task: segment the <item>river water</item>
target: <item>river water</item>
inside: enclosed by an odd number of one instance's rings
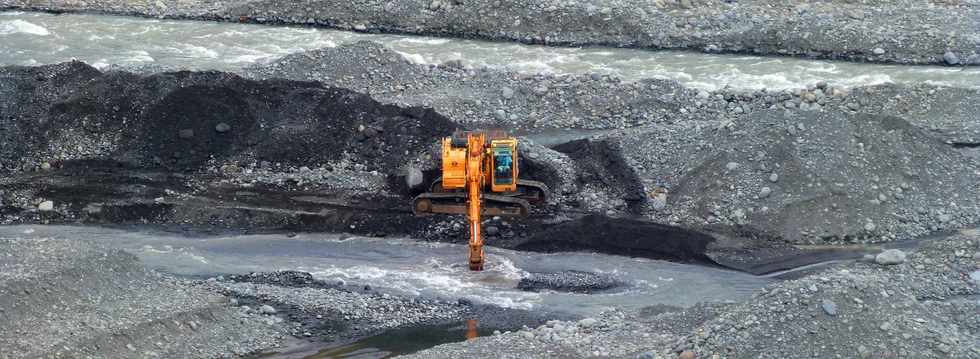
[[[652,51],[610,48],[559,48],[508,43],[412,36],[367,34],[305,27],[264,26],[229,23],[165,20],[95,15],[16,12],[0,12],[0,65],[36,65],[67,61],[74,58],[103,68],[110,64],[133,65],[152,64],[183,69],[211,69],[233,71],[255,63],[267,63],[288,54],[363,40],[379,42],[401,53],[411,61],[429,64],[455,60],[474,66],[504,67],[526,73],[578,74],[592,72],[612,74],[627,80],[650,78],[669,78],[695,88],[714,89],[726,86],[741,89],[787,89],[804,87],[822,81],[841,86],[850,86],[888,83],[930,83],[957,87],[980,88],[980,68],[958,68],[923,66],[879,65],[772,57],[717,55],[672,51]]]
[[[728,270],[660,261],[590,253],[565,253],[547,254],[519,252],[488,247],[487,269],[482,272],[470,272],[467,266],[467,248],[463,245],[423,242],[402,238],[383,239],[344,236],[335,234],[301,234],[291,237],[276,234],[191,237],[139,229],[125,230],[93,227],[53,226],[1,226],[0,238],[61,238],[95,241],[136,254],[148,267],[176,275],[203,276],[284,270],[309,271],[315,278],[332,282],[343,281],[350,285],[369,285],[378,292],[401,296],[435,298],[452,301],[461,299],[508,308],[548,311],[590,316],[611,308],[637,309],[657,303],[685,307],[700,302],[741,301],[774,280]],[[528,292],[517,288],[518,281],[529,272],[549,273],[573,270],[607,274],[625,283],[624,287],[599,293],[583,294],[550,291]]]

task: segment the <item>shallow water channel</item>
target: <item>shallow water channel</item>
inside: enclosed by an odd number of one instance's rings
[[[0,65],[34,65],[55,63],[76,59],[101,67],[111,65],[155,65],[184,69],[211,69],[232,71],[257,63],[268,63],[288,54],[365,40],[378,42],[400,53],[413,62],[431,64],[454,60],[473,66],[503,67],[525,73],[579,74],[592,72],[615,75],[627,80],[650,78],[669,78],[695,88],[714,89],[728,86],[740,89],[784,89],[799,88],[822,81],[841,86],[850,86],[886,83],[932,83],[950,86],[980,88],[980,68],[958,68],[931,66],[881,65],[791,58],[736,55],[718,55],[677,51],[654,51],[612,48],[561,48],[498,42],[414,36],[370,34],[297,26],[263,26],[248,24],[150,19],[99,15],[16,12],[0,12]]]
[[[380,292],[398,296],[438,298],[449,300],[465,299],[478,303],[518,309],[538,309],[586,316],[596,314],[608,308],[636,309],[655,304],[663,304],[686,307],[700,301],[722,302],[743,300],[773,280],[729,270],[655,260],[582,252],[545,254],[514,251],[488,247],[487,269],[482,272],[469,272],[466,263],[467,247],[456,244],[421,242],[405,238],[370,238],[333,234],[299,234],[292,237],[283,234],[198,236],[188,237],[158,231],[109,229],[97,227],[49,226],[0,226],[0,237],[51,237],[97,241],[135,254],[150,268],[181,276],[211,276],[282,270],[308,271],[317,279],[370,286]],[[606,274],[628,284],[623,288],[614,289],[607,293],[583,294],[556,292],[530,292],[517,289],[517,282],[528,273],[551,273],[563,271],[580,271]]]
[[[99,242],[135,254],[150,268],[180,276],[207,277],[220,275],[283,270],[298,270],[312,273],[315,278],[330,281],[343,281],[349,285],[369,285],[374,291],[398,296],[464,300],[507,308],[563,313],[579,316],[592,316],[610,308],[635,309],[657,304],[686,307],[702,301],[718,302],[743,300],[774,280],[728,270],[654,260],[590,253],[566,253],[544,254],[488,248],[487,269],[482,272],[470,272],[466,264],[466,246],[453,244],[421,242],[406,238],[368,238],[337,234],[299,234],[291,237],[284,234],[244,235],[187,236],[142,229],[111,229],[96,227],[52,226],[2,226],[0,232],[1,238],[64,238]],[[626,284],[622,287],[591,294],[548,291],[534,292],[517,289],[518,281],[530,272],[549,273],[564,271],[580,271],[607,274]],[[415,351],[421,345],[427,346],[465,339],[466,322],[441,328],[425,328],[428,340],[392,340],[390,333],[341,348],[330,348],[340,354],[346,350],[375,357],[388,351]],[[493,328],[479,328],[479,335],[486,335]],[[417,337],[418,333],[404,333],[403,337]]]

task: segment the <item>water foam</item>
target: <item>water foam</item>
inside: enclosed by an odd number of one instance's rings
[[[19,33],[40,36],[48,36],[50,33],[47,28],[21,19],[18,19],[10,21],[0,21],[0,35],[9,35]]]
[[[222,61],[226,63],[238,64],[239,63],[249,64],[254,63],[261,63],[266,62],[275,57],[274,55],[264,54],[244,54],[232,57],[226,58]]]
[[[122,61],[127,62],[137,62],[141,63],[150,62],[155,62],[155,60],[148,52],[140,50],[133,50],[126,53],[128,56]]]
[[[219,54],[214,50],[202,46],[198,46],[191,44],[182,44],[183,49],[177,49],[180,53],[189,57],[200,58],[218,58]]]
[[[419,54],[415,54],[398,51],[395,51],[409,61],[416,64],[420,64],[424,65],[432,62],[427,61],[423,55]]]
[[[450,39],[432,38],[420,38],[406,37],[408,38],[403,38],[395,41],[395,42],[404,43],[418,44],[427,45],[442,45],[450,42]]]
[[[400,295],[429,297],[444,300],[466,299],[474,303],[517,309],[532,309],[540,299],[539,294],[517,291],[513,289],[523,273],[513,262],[504,257],[488,256],[488,267],[482,272],[470,272],[464,263],[446,263],[436,258],[428,258],[413,266],[394,268],[382,268],[374,265],[332,266],[326,268],[306,269],[317,279],[333,282],[367,284],[381,291],[390,291]]]

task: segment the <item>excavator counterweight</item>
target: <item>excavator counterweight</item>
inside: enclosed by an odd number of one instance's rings
[[[418,195],[414,200],[413,210],[416,215],[443,214],[463,214],[467,216],[469,231],[469,265],[471,270],[480,271],[484,265],[483,243],[481,223],[481,216],[528,216],[532,204],[539,204],[545,201],[548,189],[543,183],[518,179],[518,143],[515,138],[482,132],[456,133],[442,140],[442,177],[433,182],[429,192]]]

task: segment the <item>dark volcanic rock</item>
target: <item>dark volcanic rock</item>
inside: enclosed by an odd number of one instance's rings
[[[228,275],[227,279],[234,282],[242,282],[273,285],[283,287],[333,287],[337,286],[325,282],[314,279],[310,273],[291,270],[286,270],[282,271],[258,273],[252,273],[244,275]]]
[[[714,263],[705,254],[707,245],[715,239],[711,235],[641,220],[621,218],[612,218],[595,215],[591,215],[582,218],[555,225],[534,234],[515,248],[523,250],[562,251],[580,249],[592,249],[608,253],[706,263]]]
[[[11,144],[0,149],[0,162],[7,167],[37,167],[44,158],[57,162],[77,160],[110,159],[145,167],[163,166],[183,170],[197,170],[211,161],[248,163],[266,160],[289,166],[311,166],[345,159],[362,165],[363,169],[393,173],[406,162],[405,153],[415,154],[426,151],[436,138],[449,134],[456,126],[431,110],[383,105],[362,94],[309,82],[275,80],[254,81],[219,72],[175,72],[144,76],[123,72],[103,73],[85,64],[73,62],[33,68],[9,67],[0,69],[0,118],[5,129],[1,134],[3,142]],[[358,138],[363,128],[372,128],[373,136]]]
[[[613,289],[626,284],[610,276],[596,273],[576,271],[566,271],[555,273],[529,273],[529,275],[520,279],[518,285],[518,289],[529,291],[551,290],[563,292],[590,293],[598,292]]]

